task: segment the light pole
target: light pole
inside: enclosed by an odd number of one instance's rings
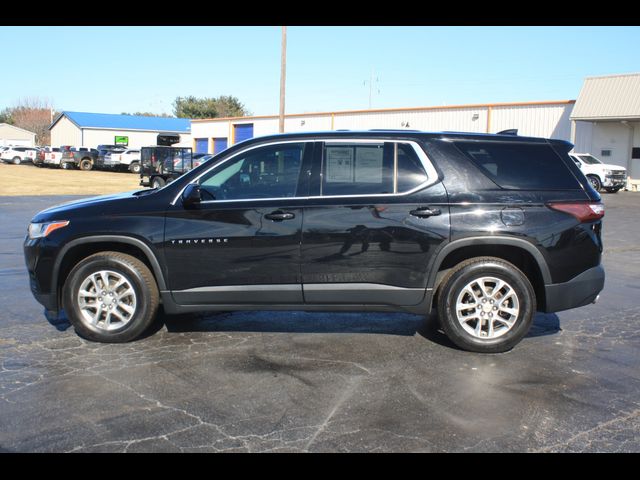
[[[280,97],[279,120],[279,132],[284,134],[284,125],[285,103],[285,93],[286,71],[286,26],[282,26],[281,55],[281,67],[280,90]]]

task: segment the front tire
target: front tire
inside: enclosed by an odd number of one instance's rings
[[[587,177],[593,188],[598,192],[601,190],[602,186],[600,179],[595,175],[588,175]]]
[[[166,183],[163,178],[159,177],[155,177],[157,178],[154,178],[152,184],[152,188],[157,189],[159,189],[165,186],[167,184]]]
[[[15,156],[12,160],[12,163],[16,165],[20,165],[22,161],[22,160],[19,156]]]
[[[159,294],[156,282],[149,268],[142,262],[133,256],[117,252],[106,251],[92,255],[79,262],[71,271],[63,288],[63,306],[68,317],[78,335],[89,340],[107,343],[122,343],[136,339],[151,325],[157,313],[159,302]]]
[[[132,162],[129,167],[129,171],[135,174],[139,174],[141,170],[141,167],[139,163],[137,162]]]
[[[612,188],[605,188],[606,192],[611,193],[616,193],[622,188],[620,187],[614,187]]]
[[[504,260],[493,257],[478,257],[462,262],[452,269],[442,281],[438,297],[438,314],[441,325],[446,334],[453,343],[464,350],[481,353],[500,353],[512,349],[527,333],[531,326],[536,309],[536,298],[532,285],[525,275],[514,265]]]

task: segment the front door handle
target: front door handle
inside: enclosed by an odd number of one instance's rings
[[[277,221],[289,220],[295,218],[295,216],[293,213],[280,211],[279,210],[265,215],[265,219],[266,218],[270,220]]]
[[[426,207],[422,207],[417,209],[410,211],[410,215],[418,217],[423,218],[440,215],[442,210],[438,209],[433,209]]]

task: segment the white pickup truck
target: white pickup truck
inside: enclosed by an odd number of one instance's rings
[[[120,153],[118,152],[110,152],[105,155],[104,158],[103,166],[108,168],[123,169],[127,169],[133,173],[140,174],[140,149],[128,149]]]
[[[583,153],[571,153],[570,156],[581,169],[596,191],[600,191],[603,189],[610,193],[615,193],[626,186],[627,180],[627,172],[625,167],[604,163],[592,155]]]

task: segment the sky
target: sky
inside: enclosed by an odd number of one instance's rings
[[[374,108],[391,108],[482,103],[576,99],[586,76],[640,72],[640,27],[550,27],[353,27],[289,26],[287,30],[286,113],[296,113]],[[172,113],[172,103],[177,96],[215,97],[221,95],[235,95],[253,115],[277,115],[279,102],[281,28],[277,26],[249,27],[123,27],[0,27],[2,62],[0,77],[0,109],[14,106],[25,96],[46,99],[58,110],[110,113],[137,112]]]

